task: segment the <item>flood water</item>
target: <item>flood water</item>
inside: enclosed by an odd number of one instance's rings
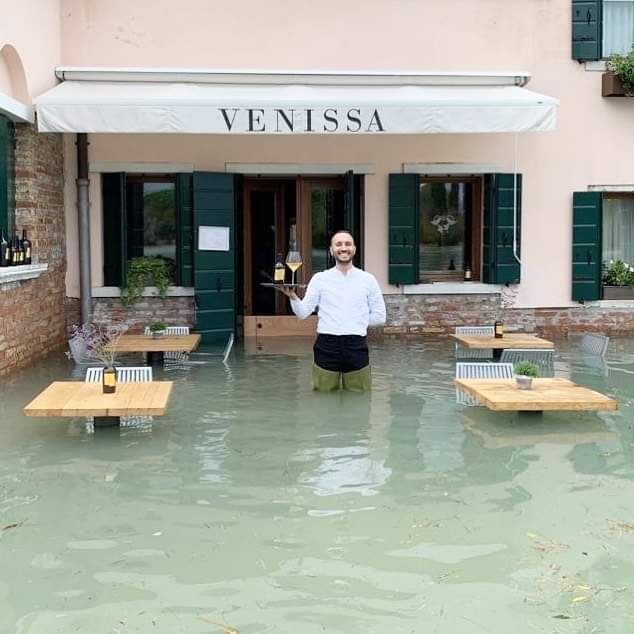
[[[156,374],[176,381],[166,416],[89,433],[83,419],[25,418],[20,409],[51,381],[71,377],[74,367],[60,354],[0,382],[0,632],[24,634],[112,633],[203,634],[423,633],[458,634],[632,634],[634,626],[634,339],[612,339],[605,364],[579,353],[578,340],[557,341],[556,374],[616,397],[620,410],[613,413],[506,414],[456,404],[452,382],[455,364],[453,343],[446,339],[425,339],[415,343],[383,341],[372,346],[374,389],[371,394],[320,394],[310,391],[311,345],[295,345],[285,354],[251,354],[239,346],[224,367],[219,357],[198,357],[209,363]]]

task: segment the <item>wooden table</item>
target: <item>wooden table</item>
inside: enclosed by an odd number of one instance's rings
[[[554,343],[535,335],[519,333],[507,333],[501,338],[496,338],[492,335],[473,335],[451,334],[450,337],[454,339],[461,345],[467,348],[474,349],[554,349]]]
[[[51,384],[22,409],[26,416],[95,416],[95,422],[113,425],[119,424],[121,416],[160,416],[165,414],[173,385],[173,381],[160,381],[129,383],[118,383],[113,394],[103,394],[101,383],[88,383],[76,381],[58,381]]]
[[[151,336],[139,334],[141,335],[122,335],[113,347],[118,352],[147,352],[148,365],[163,365],[165,352],[180,352],[189,353],[196,349],[201,341],[201,334],[177,335],[162,335],[155,338]]]
[[[580,386],[566,379],[560,378],[535,378],[529,391],[518,389],[514,379],[454,379],[454,383],[460,388],[492,410],[499,411],[590,410],[588,411],[601,410],[613,411],[618,409],[617,401],[591,389]]]

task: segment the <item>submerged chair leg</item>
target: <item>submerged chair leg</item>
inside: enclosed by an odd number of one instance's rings
[[[340,383],[341,377],[340,373],[323,369],[313,363],[312,373],[313,389],[318,391],[327,392],[337,390],[340,388]]]
[[[371,390],[371,370],[369,365],[359,370],[345,373],[342,376],[343,389],[352,392],[363,392]]]

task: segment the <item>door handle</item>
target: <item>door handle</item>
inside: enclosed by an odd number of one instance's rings
[[[591,265],[592,261],[592,255],[590,251],[588,250],[586,254],[587,264],[587,265]]]
[[[223,287],[222,283],[221,278],[218,277],[216,281],[216,288],[217,292],[221,292]]]
[[[592,15],[590,10],[588,10],[586,14],[587,24],[590,25],[591,23]]]

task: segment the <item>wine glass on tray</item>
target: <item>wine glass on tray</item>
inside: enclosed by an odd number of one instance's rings
[[[292,276],[292,285],[295,285],[295,275],[297,270],[301,267],[303,263],[301,255],[299,251],[294,250],[290,250],[287,255],[286,260],[286,266],[291,270]]]

